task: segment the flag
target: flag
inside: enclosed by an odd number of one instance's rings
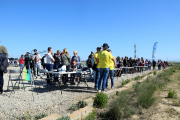
[[[155,58],[155,54],[157,46],[158,43],[156,43],[158,42],[154,43],[152,55],[152,62],[153,62]]]

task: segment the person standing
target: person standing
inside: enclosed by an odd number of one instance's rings
[[[53,69],[54,64],[55,60],[52,55],[52,48],[50,47],[48,47],[47,61],[47,70],[50,71]],[[50,79],[47,79],[47,85],[50,85],[51,87],[50,83]],[[47,74],[47,78],[48,78],[52,77],[52,74]],[[49,77],[49,75],[50,75],[50,76]]]
[[[69,54],[67,49],[65,49],[67,48],[63,49],[63,53],[60,58],[60,61],[61,63],[66,65],[66,72],[69,71],[71,63],[71,56]],[[64,84],[65,86],[68,81],[68,74],[64,74],[63,76],[63,80],[62,80]]]
[[[94,68],[94,73],[95,79],[94,77],[95,85],[95,89],[97,92],[98,88],[98,85],[100,77],[100,68],[99,64],[97,60],[98,56],[98,53],[101,52],[101,47],[97,47],[97,51],[94,56],[95,63],[94,64],[95,70]]]
[[[61,58],[60,54],[62,52],[59,50],[57,50],[57,53],[54,53],[54,58],[55,60],[54,65],[54,69],[58,69],[58,68],[60,64],[60,56]],[[58,81],[58,74],[54,74],[54,77],[55,81]]]
[[[34,49],[33,62],[34,60],[34,69],[36,80],[37,78],[37,69],[39,71],[40,68],[41,70],[41,58],[40,54],[37,53],[37,49]],[[40,76],[41,78],[41,74],[40,72]]]
[[[86,62],[86,64],[90,73],[89,76],[89,81],[93,80],[92,79],[92,77],[93,69],[92,71],[93,63],[92,61],[94,56],[95,55],[91,54]]]
[[[7,69],[4,70],[6,71],[0,71],[0,94],[4,93],[3,92],[3,87],[4,81],[3,77],[4,73],[7,73]],[[6,54],[6,58],[8,58],[8,52],[6,47],[1,45],[0,46],[0,53],[5,53]],[[0,57],[0,59],[1,59],[1,58]]]
[[[20,73],[23,69],[24,65],[24,59],[22,54],[19,60],[20,66]]]
[[[107,79],[109,73],[110,67],[110,60],[114,61],[114,67],[115,65],[115,59],[113,57],[107,50],[109,47],[107,43],[104,43],[102,47],[103,47],[103,51],[99,52],[98,54],[98,58],[97,58],[99,62],[100,70],[100,79],[98,85],[98,89],[99,89],[98,93],[101,89],[101,83],[102,85],[102,92],[105,92],[105,88]]]
[[[77,69],[80,69],[81,67],[81,60],[79,56],[77,54],[79,53],[76,51],[73,52],[74,55],[71,60],[71,64],[72,63],[74,59],[77,65]],[[79,81],[80,78],[80,75],[82,74],[78,73],[75,75],[77,75],[78,83],[80,83],[80,79]],[[75,85],[75,77],[74,79],[74,83],[71,83]]]
[[[54,61],[54,69],[58,69],[58,67],[60,64],[60,60],[61,54],[60,56],[61,51],[59,50],[58,49],[56,54],[54,54],[55,63]]]
[[[153,63],[153,70],[155,70],[156,62],[154,58]]]
[[[110,69],[109,73],[111,81],[111,89],[114,89],[114,70],[116,63],[116,62],[111,59],[109,61]],[[115,58],[112,54],[112,51],[109,49],[106,51],[110,52],[114,60],[115,60]],[[106,89],[108,86],[108,80],[107,78],[106,85]],[[114,62],[115,62],[115,63],[114,64]]]

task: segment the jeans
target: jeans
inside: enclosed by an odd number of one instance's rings
[[[124,69],[126,74],[127,74],[127,68]],[[128,67],[128,65],[124,66],[127,67]]]
[[[0,71],[0,92],[3,92],[3,83],[4,85],[3,73],[4,72]]]
[[[109,70],[109,73],[111,81],[111,88],[115,87],[114,86],[114,70]],[[107,85],[108,87],[108,83],[107,81]]]
[[[92,72],[93,72],[92,68],[88,68],[88,69],[90,73],[89,79],[91,82],[92,76]]]
[[[93,75],[94,79],[94,83],[95,82],[96,76],[96,70],[92,71],[94,72],[94,77]]]
[[[47,64],[44,64],[43,67],[43,69],[47,69]]]
[[[98,89],[101,90],[101,83],[102,85],[102,91],[104,91],[105,90],[106,82],[109,72],[109,68],[100,68],[100,79],[98,85]],[[97,73],[96,72],[96,74],[97,74]]]
[[[15,63],[14,66],[15,68],[17,65],[17,63]]]
[[[38,72],[40,68],[41,70],[41,63],[34,63],[35,76],[37,77],[37,70],[38,68]],[[40,75],[41,77],[41,72]]]
[[[20,72],[23,70],[24,64],[20,64]]]
[[[54,65],[52,64],[47,64],[47,70],[50,71],[52,70]],[[52,74],[47,74],[47,78],[53,77],[52,76]],[[50,80],[47,80],[47,83],[50,83]]]
[[[96,68],[95,73],[95,88],[98,89],[98,85],[100,77],[100,68]]]
[[[57,81],[58,81],[58,74],[55,74],[54,76],[54,80]],[[58,64],[54,64],[54,68],[57,69],[58,69],[58,67],[60,63]]]

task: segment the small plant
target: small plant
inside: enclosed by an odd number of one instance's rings
[[[83,101],[79,101],[77,105],[78,105],[79,108],[83,108],[88,105],[87,102]]]
[[[138,80],[142,77],[138,76],[134,78],[136,79],[134,80]]]
[[[108,96],[106,94],[102,93],[97,93],[95,98],[94,99],[94,104],[93,102],[94,106],[100,107],[98,108],[103,108],[107,105],[108,101]]]
[[[77,104],[73,104],[69,109],[69,110],[73,111],[80,110],[78,109],[83,108],[88,105],[87,102],[83,101],[79,101]]]
[[[158,73],[155,71],[152,73],[155,75]]]
[[[62,118],[55,119],[58,120],[70,120],[70,117],[69,116],[63,117],[62,115]]]
[[[151,72],[149,73],[147,74],[149,75],[153,73]]]
[[[74,111],[78,110],[80,108],[75,104],[73,104],[69,109],[69,110]]]
[[[130,82],[130,79],[128,79],[124,81],[124,79],[121,84],[124,85]]]
[[[168,94],[168,98],[172,98],[177,99],[177,95],[176,95],[175,91],[169,90]]]
[[[95,120],[97,116],[97,114],[95,110],[94,110],[83,120]]]
[[[33,117],[35,118],[33,119],[38,120],[47,116],[45,113],[42,113]]]

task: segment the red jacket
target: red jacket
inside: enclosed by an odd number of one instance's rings
[[[143,66],[143,65],[142,61],[139,65],[139,66]]]
[[[20,56],[19,62],[20,64],[24,64],[24,58],[21,58]]]

